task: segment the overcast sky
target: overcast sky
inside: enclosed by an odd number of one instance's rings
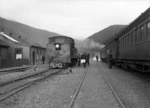
[[[43,29],[72,37],[78,39],[84,39],[89,36],[111,25],[118,24],[126,25],[133,21],[136,18],[143,12],[148,8],[150,7],[150,0],[0,0],[0,17],[20,22],[37,28]]]

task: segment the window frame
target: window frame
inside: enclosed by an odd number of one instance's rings
[[[16,60],[21,59],[23,59],[23,48],[15,48],[15,58]]]

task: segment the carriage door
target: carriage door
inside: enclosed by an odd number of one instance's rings
[[[35,52],[32,52],[32,62],[34,66],[35,64]]]
[[[0,51],[0,69],[1,67],[1,59],[2,61],[1,54],[1,48]]]

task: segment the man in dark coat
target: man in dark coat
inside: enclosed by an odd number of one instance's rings
[[[81,61],[81,62],[83,66],[85,69],[86,66],[86,59],[87,57],[86,56],[86,52],[84,52],[81,56]],[[82,62],[83,61],[85,61],[85,62]]]
[[[80,58],[81,60],[80,54],[78,54],[78,58],[77,62],[78,64],[78,68],[80,65]]]
[[[45,61],[45,56],[43,54],[42,56],[42,61],[43,65]]]
[[[110,49],[108,56],[108,66],[111,70],[112,67],[113,59],[112,51]]]
[[[96,60],[98,63],[98,58],[99,58],[97,54],[96,56]]]
[[[87,53],[86,58],[86,62],[89,66],[90,62],[89,64],[90,55],[91,54]]]

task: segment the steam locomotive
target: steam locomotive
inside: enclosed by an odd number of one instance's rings
[[[46,53],[49,60],[49,63],[52,68],[66,68],[74,65],[75,63],[76,65],[77,59],[77,48],[75,48],[75,44],[73,39],[69,37],[65,36],[57,36],[49,38],[49,43],[47,44]]]

